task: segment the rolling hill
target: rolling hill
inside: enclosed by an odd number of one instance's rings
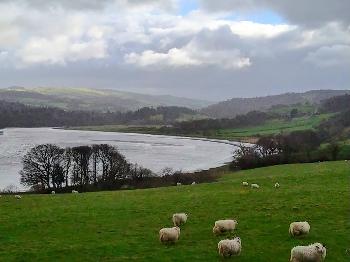
[[[174,106],[187,107],[193,109],[198,109],[209,105],[212,103],[207,101],[183,98],[165,95],[157,96],[112,90],[100,89],[74,88],[46,88],[42,87],[36,88],[10,87],[11,88],[0,89],[0,99],[9,102],[17,102],[34,106],[47,106],[70,110],[79,110],[100,111],[104,112],[109,111],[114,112],[118,111],[122,112],[139,109],[143,107]]]
[[[268,96],[264,97],[246,98],[235,98],[225,101],[214,104],[200,110],[202,113],[215,118],[232,118],[238,115],[247,113],[255,110],[260,111],[264,111],[269,109],[273,106],[280,105],[289,105],[310,103],[311,104],[317,104],[321,101],[332,97],[346,94],[350,94],[350,90],[315,90],[302,93],[289,93],[278,95]]]

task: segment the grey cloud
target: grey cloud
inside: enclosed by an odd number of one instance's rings
[[[306,62],[309,62],[317,66],[322,67],[333,67],[337,66],[344,67],[349,67],[350,65],[350,46],[346,45],[335,45],[333,46],[325,46],[320,48],[315,51],[309,53],[305,59]]]
[[[99,10],[103,9],[109,5],[114,4],[121,6],[128,7],[143,6],[152,5],[156,5],[160,7],[169,8],[173,7],[173,0],[0,0],[0,3],[7,3],[24,5],[35,9],[56,8],[68,9],[79,10]]]
[[[228,11],[228,10],[247,13],[251,12],[268,10],[272,10],[276,12],[286,19],[293,23],[311,26],[317,26],[321,24],[333,21],[338,21],[349,25],[350,21],[349,11],[350,9],[350,1],[346,0],[336,0],[332,1],[328,0],[295,0],[291,1],[273,0],[229,0],[231,1],[223,0],[218,0],[214,1],[210,0],[199,0],[203,8],[209,11]]]

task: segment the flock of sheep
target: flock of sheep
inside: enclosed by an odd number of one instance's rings
[[[316,243],[306,246],[296,246],[291,249],[291,253],[290,262],[301,262],[305,261],[310,262],[320,262],[324,260],[326,256],[326,246],[320,243]],[[172,215],[172,220],[174,227],[160,229],[159,234],[159,240],[163,243],[176,243],[180,237],[180,226],[187,222],[188,216],[186,213],[176,213]],[[236,237],[232,239],[226,239],[219,241],[217,246],[219,255],[224,257],[239,256],[241,252],[242,246],[240,237]],[[227,232],[233,232],[238,224],[237,220],[231,219],[227,219],[223,220],[216,220],[212,231],[216,236]],[[289,229],[289,233],[292,237],[308,235],[310,231],[310,224],[305,221],[303,222],[291,222]],[[256,189],[261,187],[257,184],[251,184],[251,188]],[[246,187],[250,185],[247,181],[241,184]],[[281,184],[275,183],[275,188],[279,188]]]
[[[293,262],[300,262],[304,261],[311,262],[320,262],[324,260],[326,256],[326,247],[320,243],[315,243],[307,246],[297,246],[293,248],[292,247],[290,261]],[[163,243],[174,243],[178,241],[180,236],[180,226],[187,222],[188,215],[185,213],[175,213],[172,217],[172,221],[175,227],[167,228],[162,228],[159,232],[159,240]],[[240,237],[234,237],[236,238],[221,240],[217,246],[219,255],[226,257],[236,256],[240,255],[242,247]],[[213,232],[216,236],[227,232],[233,232],[239,222],[233,219],[226,219],[224,220],[219,220],[214,222]],[[308,222],[304,221],[305,222],[294,222],[290,224],[289,232],[292,237],[306,235],[310,232],[310,226]],[[258,189],[261,187],[257,184],[251,184],[251,189]],[[249,187],[249,182],[241,182],[244,187]],[[274,186],[275,188],[279,188],[280,184],[277,182]],[[21,195],[15,195],[15,199],[21,199]],[[77,190],[72,190],[73,195],[79,193]],[[55,190],[50,193],[55,195]],[[177,187],[181,185],[181,183],[177,183]],[[194,181],[191,185],[195,185]]]

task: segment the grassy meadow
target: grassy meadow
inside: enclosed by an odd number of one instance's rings
[[[296,245],[312,243],[317,241],[327,244],[327,261],[347,261],[350,257],[350,223],[349,219],[350,205],[350,162],[341,161],[309,164],[284,165],[225,174],[215,183],[153,189],[75,194],[37,195],[25,195],[18,201],[12,196],[1,196],[0,201],[0,261],[222,261],[217,252],[217,243],[226,237],[236,235],[241,237],[243,250],[240,257],[231,258],[235,261],[288,261],[291,248]],[[159,228],[171,226],[171,215],[175,212],[186,212],[190,215],[187,224],[183,226],[179,242],[174,245],[159,244],[158,235]],[[212,234],[213,221],[225,218],[234,218],[238,220],[238,227],[235,233],[217,237]],[[288,234],[289,222],[308,220],[311,225],[310,236],[294,240]],[[258,190],[241,187],[242,180],[258,184],[262,187]],[[272,186],[278,181],[282,188],[276,189]]]

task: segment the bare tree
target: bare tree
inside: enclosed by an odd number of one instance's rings
[[[33,148],[24,156],[22,160],[23,164],[23,168],[20,173],[21,177],[21,184],[28,186],[35,186],[40,187],[43,189],[47,189],[56,188],[58,182],[55,178],[57,174],[58,168],[61,164],[63,157],[64,150],[55,145],[49,144],[43,144]]]

